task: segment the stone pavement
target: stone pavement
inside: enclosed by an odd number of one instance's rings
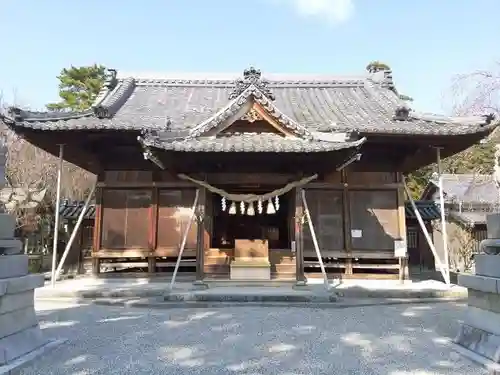
[[[176,284],[173,291],[168,291],[169,279],[97,279],[88,277],[72,280],[59,281],[54,289],[49,285],[36,290],[36,299],[41,300],[68,298],[73,299],[103,299],[112,300],[129,299],[156,300],[163,299],[168,302],[226,302],[242,303],[249,302],[318,303],[330,303],[354,299],[427,299],[431,298],[446,299],[458,299],[467,297],[467,289],[453,285],[449,287],[442,283],[432,280],[417,282],[409,282],[402,285],[395,281],[370,280],[346,281],[339,284],[332,282],[331,289],[327,292],[323,284],[317,280],[312,280],[308,286],[297,288],[289,283],[247,283],[219,282],[209,283],[210,288],[201,290],[190,282],[182,281]]]
[[[423,305],[378,306],[333,310],[323,309],[238,307],[199,309],[178,309],[170,310],[132,309],[85,305],[37,302],[37,308],[43,333],[52,338],[69,337],[69,342],[23,370],[23,375],[46,375],[100,374],[113,375],[197,374],[296,375],[300,374],[335,375],[446,375],[450,374],[485,375],[487,371],[457,354],[448,343],[458,329],[458,321],[463,319],[465,306],[460,303],[446,303]]]

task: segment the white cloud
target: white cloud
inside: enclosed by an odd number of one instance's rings
[[[319,17],[324,19],[332,23],[341,23],[346,21],[351,17],[354,12],[354,5],[353,0],[285,0],[281,2],[292,5],[300,15]]]

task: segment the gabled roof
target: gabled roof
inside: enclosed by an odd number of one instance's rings
[[[237,115],[241,112],[246,113],[253,102],[257,103],[272,119],[294,134],[302,138],[312,138],[311,132],[306,127],[301,125],[285,114],[277,107],[273,104],[274,96],[265,85],[263,88],[262,81],[254,83],[251,83],[240,92],[240,89],[233,90],[228,97],[233,99],[226,105],[220,109],[209,118],[198,125],[190,129],[189,134],[189,138],[195,138],[207,133],[216,128],[231,117]],[[234,117],[236,120],[238,117]]]
[[[500,195],[491,175],[471,174],[442,174],[443,184],[443,191],[445,196],[445,200],[449,202],[476,203],[481,203],[498,204]],[[433,190],[438,187],[438,181],[434,178],[429,181],[430,187],[433,187]],[[429,185],[423,193],[428,196],[430,192]]]
[[[110,69],[110,76],[102,92],[91,109],[85,112],[73,113],[50,112],[46,113],[25,111],[13,107],[2,119],[12,128],[27,128],[45,130],[146,130],[164,131],[186,136],[195,134],[222,121],[227,109],[239,101],[244,101],[242,96],[249,87],[252,97],[267,104],[261,104],[283,124],[304,132],[359,132],[363,134],[444,135],[489,134],[495,127],[492,116],[483,116],[460,118],[415,113],[407,109],[394,88],[390,72],[377,72],[358,77],[267,75],[263,79],[258,70],[252,68],[245,71],[243,79],[236,74],[212,75],[179,75],[163,76],[117,75],[116,71]]]

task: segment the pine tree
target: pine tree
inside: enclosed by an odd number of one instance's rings
[[[82,111],[89,108],[97,96],[106,78],[106,68],[101,65],[93,64],[95,65],[76,67],[72,66],[67,69],[63,69],[58,77],[59,81],[59,97],[61,98],[60,102],[48,104],[47,107],[49,110],[60,111]]]

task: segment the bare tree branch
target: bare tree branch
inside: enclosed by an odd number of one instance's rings
[[[14,212],[17,218],[18,228],[30,231],[35,229],[36,225],[48,215],[52,216],[56,201],[56,187],[58,163],[57,158],[34,146],[23,139],[2,124],[0,128],[0,138],[6,147],[6,157],[5,176],[7,186],[29,189],[48,189],[42,205],[35,210],[31,209],[19,209]],[[72,164],[64,162],[62,172],[61,197],[65,199],[78,200],[84,200],[95,181],[94,175]],[[0,95],[0,111],[5,109]]]
[[[458,115],[482,115],[489,113],[500,114],[500,63],[496,62],[491,70],[479,70],[475,72],[467,74],[458,74],[453,79],[451,89],[450,105],[453,112]]]

